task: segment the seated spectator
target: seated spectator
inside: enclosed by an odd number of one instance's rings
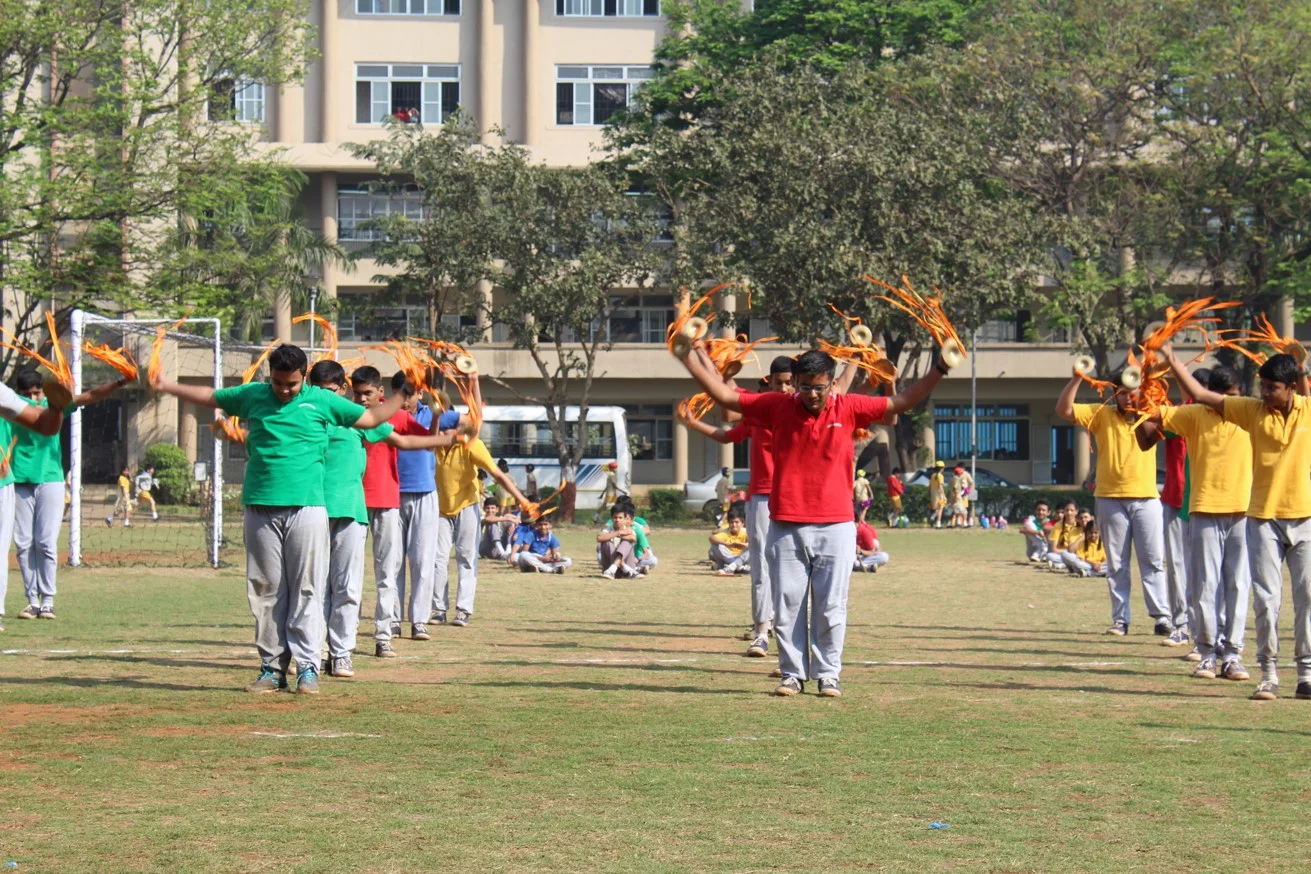
[[[488,497],[483,501],[482,532],[479,547],[479,557],[497,560],[508,558],[510,549],[508,534],[513,532],[513,528],[517,526],[518,519],[500,513],[495,497]]]
[[[1029,562],[1041,562],[1046,558],[1049,548],[1048,533],[1051,527],[1049,520],[1050,508],[1048,503],[1040,499],[1035,505],[1034,514],[1025,518],[1020,528],[1020,532],[1024,535],[1026,544],[1026,556]]]
[[[860,571],[877,572],[878,568],[887,565],[890,558],[887,552],[881,550],[881,545],[876,530],[867,522],[858,522],[856,532],[857,555],[853,570]]]
[[[644,575],[659,564],[653,549],[650,545],[651,527],[647,520],[637,514],[637,508],[630,496],[621,494],[617,500],[614,506],[625,510],[632,519],[633,527],[639,529],[646,539],[646,547],[644,551],[637,550],[637,570]],[[600,538],[598,536],[597,561],[603,571],[610,565],[603,558]],[[604,531],[612,531],[614,524],[612,512],[612,519],[606,523]]]
[[[1066,553],[1064,559],[1066,565],[1072,573],[1077,573],[1083,577],[1097,576],[1102,577],[1107,576],[1106,559],[1105,551],[1095,519],[1091,519],[1086,525],[1083,538],[1074,554]]]
[[[630,578],[638,576],[642,572],[639,566],[640,556],[650,551],[644,527],[635,523],[635,508],[629,498],[621,497],[611,508],[611,520],[597,535],[598,548],[597,555],[598,562],[604,576],[611,579],[618,577]]]
[[[563,574],[565,570],[572,566],[572,561],[561,554],[559,540],[552,532],[552,523],[549,516],[540,516],[535,523],[533,536],[524,548],[517,553],[518,566],[521,572],[530,572]]]
[[[727,527],[716,531],[709,536],[710,548],[708,557],[718,576],[726,576],[749,572],[747,547],[748,543],[744,504],[740,502],[730,505],[727,514]]]
[[[535,537],[535,528],[536,518],[530,517],[520,521],[513,531],[510,536],[510,547],[507,559],[509,564],[513,567],[518,567],[518,554],[525,550]]]

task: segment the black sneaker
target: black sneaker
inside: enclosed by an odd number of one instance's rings
[[[1125,636],[1128,632],[1128,626],[1123,623],[1116,623],[1105,630],[1104,634],[1115,636]]]
[[[402,636],[402,625],[398,622],[393,622],[390,627],[390,635],[394,638],[398,638]]]
[[[375,657],[385,659],[396,659],[398,655],[389,642],[377,642],[375,648]]]
[[[447,624],[447,614],[444,612],[434,612],[430,618],[429,624],[438,625],[443,625]]]
[[[1298,682],[1295,691],[1294,698],[1302,700],[1311,700],[1311,682]]]
[[[471,618],[471,614],[469,612],[462,610],[457,610],[456,616],[450,623],[452,626],[461,627],[467,626]]]
[[[795,677],[784,677],[774,691],[774,695],[782,697],[790,697],[795,696],[804,691],[804,683]]]
[[[818,697],[843,697],[838,678],[826,678],[818,680]]]
[[[430,640],[430,635],[425,625],[421,623],[412,623],[412,640],[425,641]]]
[[[1170,637],[1174,632],[1174,627],[1171,621],[1165,618],[1160,618],[1156,620],[1153,633],[1157,636]]]
[[[49,605],[40,607],[38,615],[40,619],[47,619],[51,620],[56,619],[56,615],[53,606]]]

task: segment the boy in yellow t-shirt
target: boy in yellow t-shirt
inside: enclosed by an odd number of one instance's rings
[[[1286,353],[1272,356],[1259,367],[1260,399],[1215,393],[1197,383],[1167,345],[1164,350],[1181,385],[1199,402],[1250,434],[1253,462],[1251,495],[1247,511],[1246,543],[1252,580],[1261,680],[1251,698],[1270,701],[1278,697],[1278,621],[1282,598],[1282,572],[1285,561],[1290,573],[1294,607],[1294,629],[1297,682],[1295,698],[1311,700],[1311,585],[1311,461],[1311,400],[1304,365]]]
[[[1167,638],[1174,632],[1165,581],[1163,516],[1156,481],[1156,453],[1140,448],[1133,426],[1134,415],[1125,409],[1130,394],[1122,389],[1116,392],[1114,404],[1079,404],[1073,403],[1082,379],[1076,372],[1057,399],[1056,415],[1090,431],[1097,448],[1095,514],[1107,556],[1108,586],[1111,603],[1112,624],[1105,633],[1120,636],[1127,634],[1130,623],[1131,573],[1129,563],[1131,548],[1136,551],[1146,607],[1155,621],[1154,633]]]
[[[739,502],[731,506],[727,515],[727,528],[716,531],[709,536],[710,547],[709,558],[718,575],[725,576],[748,572],[747,557],[748,537],[746,528],[745,509],[743,503]]]
[[[112,527],[114,519],[121,514],[123,518],[124,527],[131,527],[132,502],[131,497],[131,468],[125,467],[121,472],[117,482],[117,490],[115,503],[110,516],[105,519],[107,527]]]

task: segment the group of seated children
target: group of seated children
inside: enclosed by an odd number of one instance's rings
[[[745,502],[734,502],[726,513],[726,524],[709,535],[710,548],[708,558],[718,576],[729,576],[750,572],[745,506]],[[890,557],[881,547],[877,532],[863,517],[869,505],[855,505],[857,555],[854,564],[854,570],[860,572],[877,572],[878,568],[887,565]]]
[[[637,516],[636,506],[628,495],[620,495],[611,508],[611,519],[597,535],[597,560],[604,576],[610,580],[617,577],[630,578],[644,575],[658,563],[649,541],[650,527],[644,518]]]
[[[549,514],[542,514],[533,519],[521,519],[519,511],[512,505],[503,505],[494,497],[488,497],[483,502],[482,533],[478,554],[483,558],[504,560],[524,573],[547,573],[562,574],[572,566],[572,559],[562,554],[560,541],[552,531],[553,525]],[[628,495],[620,495],[610,509],[611,519],[597,535],[597,562],[607,579],[641,577],[658,564],[649,540],[650,527],[646,520],[637,515],[636,505]]]
[[[1049,519],[1050,508],[1047,502],[1040,500],[1035,506],[1035,514],[1026,518],[1020,530],[1024,534],[1026,543],[1026,556],[1029,561],[1057,572],[1064,571],[1084,577],[1107,575],[1105,551],[1095,519],[1087,510],[1081,510],[1073,500],[1067,501],[1054,521]]]

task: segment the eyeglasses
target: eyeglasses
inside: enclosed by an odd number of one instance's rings
[[[808,384],[795,386],[795,392],[802,394],[808,394],[821,395],[827,392],[832,387],[830,382],[825,384]]]

